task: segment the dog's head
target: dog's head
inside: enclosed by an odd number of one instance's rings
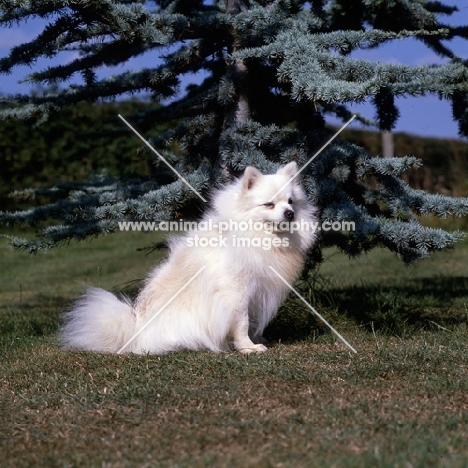
[[[242,187],[238,199],[240,206],[244,207],[245,213],[249,213],[255,220],[274,223],[292,222],[301,217],[301,211],[307,207],[307,197],[298,180],[297,175],[298,170],[296,162],[292,162],[278,169],[276,174],[268,175],[264,175],[255,168],[250,166],[246,168],[242,180]]]
[[[255,168],[250,166],[246,168],[243,176],[233,184],[227,186],[215,193],[213,200],[213,215],[218,222],[229,220],[248,226],[261,236],[275,233],[283,238],[287,237],[291,243],[304,249],[308,248],[316,237],[312,229],[303,229],[305,225],[310,226],[315,219],[315,211],[308,201],[307,196],[298,179],[298,168],[294,161],[278,169],[275,174],[265,175]]]

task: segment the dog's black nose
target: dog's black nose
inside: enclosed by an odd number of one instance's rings
[[[294,217],[294,211],[289,209],[287,209],[286,211],[285,209],[284,215],[286,219],[291,221]]]

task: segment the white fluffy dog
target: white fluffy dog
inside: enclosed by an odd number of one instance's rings
[[[120,299],[105,290],[91,288],[66,316],[60,333],[65,347],[106,352],[162,353],[182,349],[222,351],[237,350],[243,353],[262,352],[267,349],[261,342],[261,335],[290,290],[285,283],[293,284],[303,267],[304,255],[315,239],[314,229],[303,229],[315,221],[313,208],[308,204],[306,194],[296,179],[287,183],[297,172],[297,164],[293,162],[281,168],[274,175],[264,175],[252,167],[247,167],[243,177],[214,194],[212,209],[202,218],[213,226],[210,230],[195,229],[171,240],[169,258],[150,273],[145,285],[133,304],[127,299]]]

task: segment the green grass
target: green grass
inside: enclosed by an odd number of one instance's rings
[[[468,467],[468,353],[468,241],[459,244],[454,251],[441,253],[411,268],[404,267],[389,253],[380,249],[353,261],[331,250],[326,252],[327,260],[308,284],[300,284],[302,293],[359,351],[355,356],[291,297],[268,332],[272,339],[268,353],[252,355],[181,352],[158,356],[107,355],[60,350],[55,335],[61,313],[88,284],[135,293],[135,280],[141,279],[162,255],[136,252],[135,248],[153,242],[152,236],[125,233],[53,250],[34,258],[0,248],[0,466],[23,467],[251,467]]]

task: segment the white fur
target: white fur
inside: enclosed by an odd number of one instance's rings
[[[264,329],[273,317],[290,290],[269,267],[271,266],[291,285],[302,270],[304,254],[316,238],[313,230],[264,232],[256,230],[221,233],[227,240],[227,246],[190,247],[187,242],[195,237],[218,240],[219,234],[216,228],[211,231],[191,231],[180,237],[170,240],[170,257],[151,272],[133,305],[126,299],[121,300],[109,292],[95,288],[90,289],[66,316],[66,322],[60,333],[65,347],[108,352],[118,352],[125,345],[123,352],[146,353],[162,353],[182,349],[224,351],[235,349],[245,353],[266,351],[266,347],[259,343]],[[212,209],[205,215],[204,220],[211,219],[214,226],[221,221],[241,221],[284,222],[286,210],[294,210],[294,221],[314,221],[314,213],[297,179],[290,183],[272,200],[273,195],[298,171],[294,162],[282,167],[275,175],[262,175],[256,168],[248,167],[241,179],[216,192]],[[235,236],[252,239],[276,239],[284,244],[266,250],[260,246],[252,247],[234,246]],[[187,286],[185,285],[203,268],[200,274]],[[274,201],[274,207],[264,205]]]

